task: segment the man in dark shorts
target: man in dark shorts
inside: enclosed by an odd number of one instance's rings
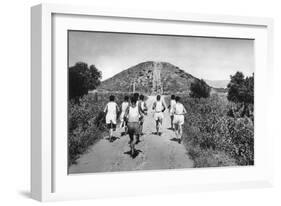
[[[135,145],[139,136],[139,129],[140,125],[139,121],[139,117],[142,115],[140,110],[137,104],[135,103],[137,102],[135,97],[133,96],[131,99],[131,103],[129,107],[127,109],[125,114],[128,124],[127,123],[129,138],[130,136],[130,140],[129,142],[131,151],[131,155],[134,156],[135,152]]]

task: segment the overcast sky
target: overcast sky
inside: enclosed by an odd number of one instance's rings
[[[69,66],[73,66],[77,62],[82,61],[89,65],[93,64],[102,72],[104,80],[130,67],[145,61],[161,61],[168,62],[182,69],[196,77],[211,80],[226,80],[238,70],[243,72],[246,75],[251,75],[254,71],[254,40],[234,39],[212,38],[168,36],[151,35],[129,34],[108,33],[96,32],[89,32],[69,31]]]

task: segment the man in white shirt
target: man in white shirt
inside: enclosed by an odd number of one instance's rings
[[[104,112],[106,115],[106,123],[109,130],[109,140],[112,141],[113,131],[114,130],[116,129],[117,119],[117,114],[119,111],[118,105],[117,105],[115,101],[115,98],[112,94],[109,98],[109,101],[106,106],[104,110]]]
[[[142,114],[138,105],[136,104],[137,100],[135,96],[132,96],[131,99],[131,104],[127,108],[125,114],[126,119],[127,117],[128,123],[128,132],[130,140],[129,142],[131,151],[131,155],[134,159],[136,150],[135,151],[135,146],[139,140],[139,131],[140,123],[139,119]]]
[[[124,100],[121,105],[121,109],[120,122],[121,122],[120,124],[120,128],[123,128],[124,126],[125,130],[125,135],[127,132],[127,121],[126,123],[124,116],[125,118],[125,112],[129,105],[129,98],[130,97],[126,96],[125,95]]]
[[[176,136],[178,139],[178,140],[180,144],[182,140],[182,136],[183,130],[182,132],[182,127],[184,123],[184,115],[186,114],[186,110],[183,105],[180,101],[180,97],[177,96],[175,99],[176,103],[174,106],[173,111],[174,117],[173,122],[175,130]]]
[[[175,95],[171,95],[171,97],[170,104],[168,108],[170,109],[170,113],[171,125],[171,129],[174,130],[173,122],[174,116],[173,110],[176,103],[175,99]]]
[[[166,108],[165,104],[161,100],[161,96],[159,95],[157,95],[156,100],[157,101],[153,103],[153,107],[152,108],[154,111],[154,118],[156,122],[156,134],[160,136],[161,135],[160,130],[160,128],[162,124],[164,117],[163,112],[164,112]]]
[[[140,97],[139,93],[134,93],[133,96],[136,102],[136,105],[141,112],[139,97]],[[137,145],[140,141],[140,132],[138,132],[136,136],[136,143]],[[141,117],[140,115],[139,119],[139,123],[140,123]],[[139,128],[140,130],[140,127]]]
[[[139,106],[142,113],[143,114],[145,114],[140,117],[140,136],[143,135],[143,127],[144,119],[144,115],[147,115],[147,109],[148,111],[146,103],[144,100],[144,95],[140,95],[139,100]]]

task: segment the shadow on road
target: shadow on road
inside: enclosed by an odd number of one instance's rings
[[[161,136],[162,134],[162,132],[159,132],[159,134],[156,132],[154,132],[150,133],[154,135]]]
[[[121,132],[121,136],[124,136],[128,134],[125,132]]]
[[[180,139],[176,138],[173,138],[169,140],[172,141],[176,142],[180,144],[180,142],[181,144]]]
[[[120,139],[120,137],[112,136],[111,140],[108,136],[106,139],[107,140],[110,142],[113,142],[117,140],[118,139]]]
[[[135,158],[141,153],[143,152],[140,150],[138,150],[136,149],[134,154],[132,156],[131,151],[132,150],[130,150],[126,152],[123,153],[126,154],[130,156],[130,157],[134,159]]]

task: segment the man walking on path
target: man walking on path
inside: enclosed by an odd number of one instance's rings
[[[113,132],[116,128],[117,120],[117,114],[119,111],[118,105],[117,105],[115,101],[115,98],[112,94],[109,98],[109,101],[106,106],[104,110],[104,112],[106,115],[106,123],[109,130],[109,138],[110,142],[112,140]]]
[[[143,135],[143,127],[144,119],[144,115],[147,115],[147,111],[148,109],[145,101],[144,100],[144,95],[140,95],[139,106],[142,113],[143,114],[145,114],[140,117],[140,135]]]
[[[161,96],[159,95],[157,95],[156,100],[157,101],[153,103],[152,111],[153,109],[154,111],[154,118],[156,122],[156,134],[160,136],[161,135],[160,131],[164,116],[163,113],[166,109],[166,107],[162,100],[161,101]]]
[[[137,143],[139,135],[139,125],[140,127],[139,119],[142,114],[139,108],[136,103],[137,102],[135,97],[133,96],[131,99],[131,103],[129,107],[127,109],[125,113],[125,117],[127,118],[128,124],[128,132],[130,140],[129,142],[131,151],[131,155],[134,156],[135,152],[135,144]]]
[[[139,98],[140,97],[139,93],[134,93],[133,96],[136,102],[136,105],[138,108],[140,112],[141,110]],[[139,130],[136,136],[136,143],[137,145],[140,141],[140,133]],[[139,118],[139,122],[140,124],[141,115]],[[140,127],[139,128],[140,130]]]
[[[169,169],[191,168],[195,166],[189,155],[185,147],[181,144],[172,141],[176,136],[174,131],[163,129],[161,137],[151,134],[151,132],[155,132],[154,117],[152,111],[152,105],[156,100],[156,96],[149,96],[145,98],[148,109],[148,114],[145,118],[143,132],[145,133],[143,137],[145,140],[138,145],[134,145],[135,149],[133,156],[130,147],[131,147],[129,140],[129,135],[119,139],[113,143],[113,144],[104,139],[97,141],[95,145],[90,146],[88,151],[77,159],[77,164],[70,165],[69,172],[71,174],[103,172],[115,171],[113,172],[128,171],[150,170]],[[170,122],[165,120],[170,118],[170,114],[167,111],[164,115],[164,119],[162,128],[170,128]]]
[[[175,130],[176,136],[178,139],[179,143],[181,143],[182,139],[182,135],[183,131],[182,130],[182,126],[184,123],[184,115],[186,114],[186,110],[183,105],[180,101],[180,97],[177,96],[175,99],[176,100],[176,104],[174,106],[173,111],[174,117],[173,122]]]
[[[171,95],[170,105],[168,107],[170,114],[171,122],[170,120],[171,124],[171,129],[174,130],[173,122],[174,116],[173,110],[176,103],[175,99],[175,95]]]
[[[125,118],[125,113],[129,105],[129,97],[127,96],[124,97],[124,102],[122,102],[121,107],[121,112],[120,119],[121,123],[120,124],[120,128],[125,128],[125,135],[127,132],[127,121],[126,123],[124,116]]]

